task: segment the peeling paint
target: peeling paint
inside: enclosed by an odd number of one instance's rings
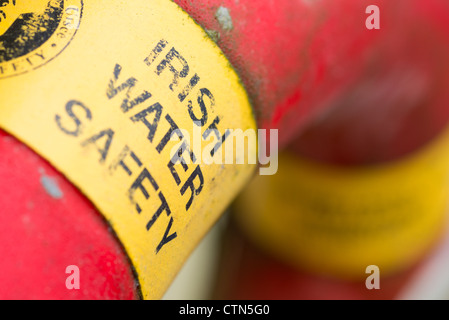
[[[225,7],[219,7],[217,11],[216,12],[215,16],[218,21],[223,29],[226,31],[229,31],[233,29],[233,24],[232,17],[231,17],[229,9]]]
[[[44,175],[40,179],[40,181],[45,190],[52,198],[56,199],[60,199],[64,196],[55,179],[52,178]]]
[[[209,29],[206,29],[205,31],[214,42],[218,42],[220,38],[220,33],[218,31]]]

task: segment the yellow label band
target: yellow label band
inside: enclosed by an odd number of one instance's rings
[[[313,163],[289,154],[280,155],[278,175],[257,177],[239,198],[236,207],[238,221],[245,231],[260,245],[290,264],[316,272],[330,274],[348,278],[366,278],[365,270],[368,265],[377,265],[385,276],[409,266],[425,254],[441,235],[445,224],[449,188],[449,131],[447,131],[425,148],[399,161],[374,167],[358,168],[339,168]]]
[[[48,40],[33,48],[0,56],[0,71],[9,77],[0,77],[0,127],[16,136],[47,159],[89,198],[110,223],[124,247],[136,271],[144,299],[160,298],[192,250],[214,223],[229,203],[252,176],[256,166],[231,164],[222,165],[198,163],[196,152],[182,132],[193,133],[195,126],[201,128],[204,140],[215,136],[214,150],[220,150],[228,129],[256,130],[252,109],[236,74],[219,49],[200,27],[175,4],[168,0],[100,1],[60,1],[47,2],[45,19],[52,19],[54,28],[43,35]],[[56,36],[64,24],[63,15],[72,15],[70,37]],[[40,57],[48,63],[30,70],[26,57]],[[171,150],[179,143],[170,139],[174,136],[181,140],[177,161],[172,161]],[[0,41],[5,41],[13,30],[7,27]],[[15,75],[13,65],[26,71]],[[30,15],[18,15],[20,20]],[[35,10],[30,7],[22,12]]]

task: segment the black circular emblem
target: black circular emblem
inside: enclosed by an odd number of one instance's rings
[[[25,73],[46,64],[60,54],[68,45],[75,35],[79,27],[82,15],[83,4],[81,0],[0,0],[0,78],[9,77]]]

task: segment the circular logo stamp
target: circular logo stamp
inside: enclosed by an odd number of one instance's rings
[[[82,0],[0,0],[0,79],[25,73],[45,65],[59,55],[69,44],[75,35],[79,27],[81,19],[83,4]]]

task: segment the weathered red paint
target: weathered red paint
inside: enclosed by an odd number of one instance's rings
[[[397,158],[418,148],[435,136],[448,122],[449,110],[446,106],[449,96],[445,86],[449,75],[449,23],[449,4],[443,0],[356,0],[268,0],[264,1],[208,0],[199,1],[175,0],[206,28],[220,32],[219,45],[239,73],[254,103],[261,128],[278,128],[281,147],[296,134],[303,133],[293,147],[300,153],[319,160],[348,164],[381,162]],[[381,30],[368,30],[365,26],[368,5],[378,5],[381,13]],[[214,15],[220,6],[228,9],[234,25],[233,30],[224,30]]]
[[[432,258],[433,251],[424,260],[401,273],[385,277],[380,269],[380,290],[368,290],[365,283],[370,274],[366,274],[361,270],[360,281],[348,281],[323,275],[314,274],[286,265],[263,251],[246,238],[236,226],[231,226],[226,232],[213,295],[214,299],[225,300],[390,300],[399,299],[406,293],[406,289]]]

